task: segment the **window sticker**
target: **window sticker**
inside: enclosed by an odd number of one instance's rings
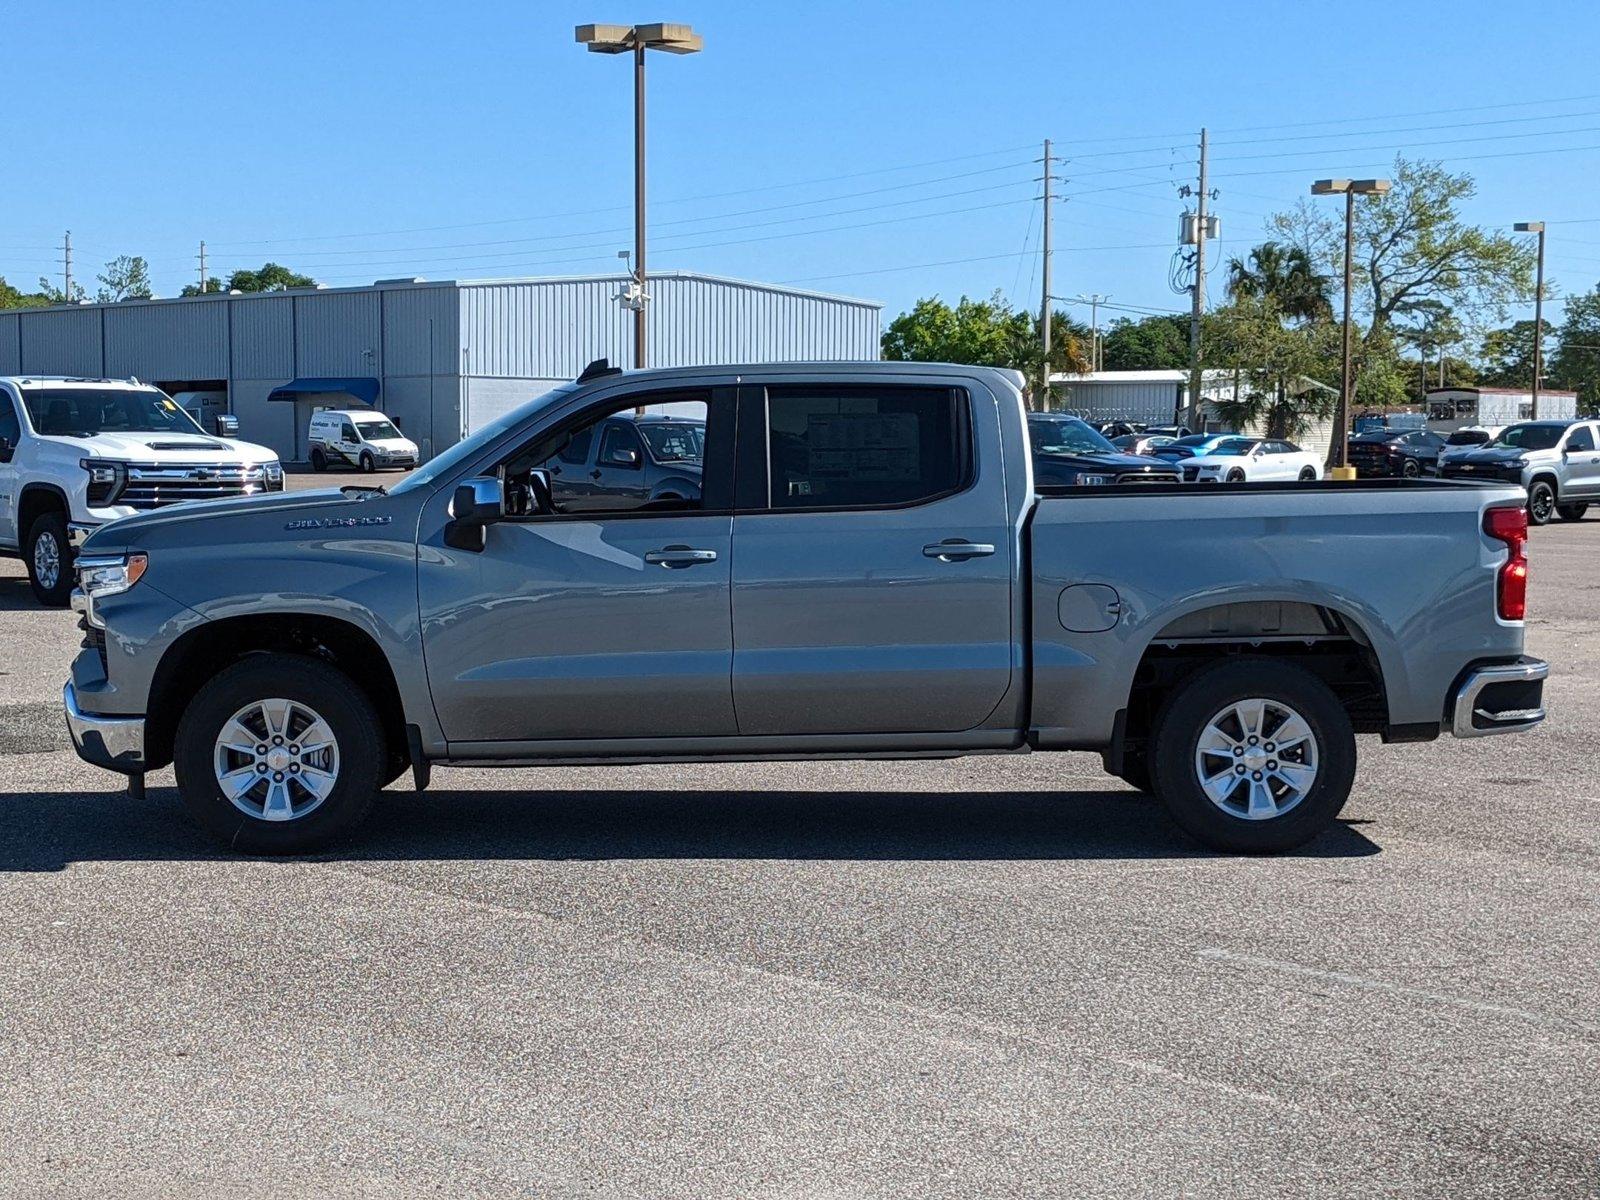
[[[862,482],[914,482],[920,478],[920,441],[917,415],[910,413],[878,413],[874,411],[810,413],[807,425],[808,474],[813,480],[846,479]]]

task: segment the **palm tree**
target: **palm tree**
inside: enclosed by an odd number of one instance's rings
[[[1232,258],[1228,268],[1230,297],[1270,300],[1285,317],[1300,320],[1331,319],[1330,278],[1317,271],[1308,253],[1300,247],[1268,241],[1253,249],[1246,260]]]

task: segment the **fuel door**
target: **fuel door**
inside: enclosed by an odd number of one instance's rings
[[[1109,630],[1118,623],[1121,613],[1120,596],[1112,586],[1097,584],[1079,584],[1066,587],[1059,597],[1058,614],[1061,625],[1070,632],[1097,632]]]

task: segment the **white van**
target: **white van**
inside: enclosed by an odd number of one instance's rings
[[[323,471],[331,464],[351,465],[369,473],[384,468],[396,467],[406,469],[416,467],[420,455],[417,445],[402,435],[385,414],[375,410],[345,410],[322,408],[312,414],[308,432],[309,460],[314,470]]]

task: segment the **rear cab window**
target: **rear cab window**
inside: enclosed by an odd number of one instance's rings
[[[965,392],[954,388],[902,386],[833,386],[825,385],[772,386],[766,393],[768,487],[764,506],[775,511],[901,507],[925,503],[964,490],[972,475],[970,406]]]

